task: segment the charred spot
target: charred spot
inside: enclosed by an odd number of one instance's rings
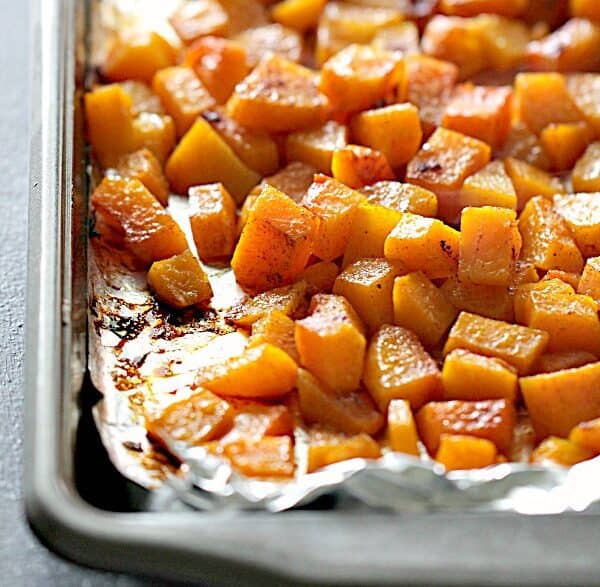
[[[139,375],[138,368],[130,361],[122,358],[111,374],[115,387],[118,391],[128,391],[134,389],[142,383],[142,379]],[[130,403],[132,398],[130,396]]]
[[[423,173],[432,171],[435,172],[441,171],[443,169],[442,165],[438,162],[425,162],[417,164],[417,168],[418,172]]]
[[[122,444],[124,448],[125,448],[131,451],[140,453],[144,451],[140,443],[131,441],[124,441]]]
[[[444,254],[448,255],[448,256],[452,255],[453,250],[451,245],[446,242],[445,240],[441,240],[440,243],[440,247]]]
[[[96,218],[95,214],[93,214],[89,217],[88,222],[88,229],[89,239],[98,238],[102,235],[100,233],[96,231]]]
[[[107,314],[103,314],[99,320],[94,321],[94,326],[98,335],[101,329],[108,330],[117,336],[123,341],[132,340],[136,338],[142,331],[146,327],[147,323],[143,315],[129,317]]]

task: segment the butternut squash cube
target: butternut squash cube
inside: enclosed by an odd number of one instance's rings
[[[418,445],[418,438],[416,426],[408,400],[396,399],[389,403],[387,418],[387,429],[386,434],[390,447],[394,451],[404,453],[418,457],[420,453]]]
[[[356,189],[384,180],[394,179],[395,175],[384,154],[378,151],[358,145],[348,145],[333,152],[331,167],[333,176],[342,183]]]
[[[270,23],[263,26],[252,27],[242,31],[234,38],[246,51],[248,65],[253,69],[267,53],[273,53],[292,62],[298,63],[301,62],[304,51],[303,39],[297,31],[292,28],[289,28],[276,23]],[[236,0],[243,3],[246,0]]]
[[[579,446],[589,450],[596,454],[600,454],[600,418],[580,423],[572,429],[569,435],[569,440]]]
[[[600,21],[600,6],[593,0],[570,0],[570,12],[572,16],[586,18],[591,20]]]
[[[225,437],[221,440],[221,444],[225,444],[230,441],[240,439],[261,438],[267,436],[289,436],[293,435],[294,422],[289,408],[285,405],[259,402],[252,400],[232,398],[228,398],[228,402],[235,408],[235,415],[233,427]]]
[[[133,115],[136,116],[142,112],[159,114],[162,115],[166,114],[163,106],[159,98],[146,83],[135,80],[127,80],[118,84],[130,97],[132,102],[132,106],[131,110]]]
[[[577,292],[591,297],[597,301],[600,301],[600,257],[590,257],[587,260],[577,288]]]
[[[309,266],[300,274],[299,279],[305,281],[309,290],[315,293],[331,293],[336,279],[339,272],[339,268],[336,263],[320,261]]]
[[[400,52],[405,55],[416,54],[420,53],[420,45],[419,30],[414,22],[407,21],[397,24],[387,25],[379,28],[374,37],[372,42],[373,46],[378,49],[387,51]],[[404,97],[404,93],[407,88],[402,88],[402,94],[398,93],[400,97]]]
[[[442,434],[437,452],[434,459],[448,471],[477,469],[484,468],[496,464],[497,456],[497,449],[495,444],[491,441],[484,438],[476,438],[471,436],[458,434]]]
[[[559,270],[548,270],[544,276],[541,281],[545,281],[553,279],[558,279],[571,286],[575,291],[578,288],[580,279],[580,273],[567,272]]]
[[[367,197],[369,203],[381,206],[397,212],[408,212],[419,215],[429,217],[435,217],[437,213],[437,198],[434,193],[418,186],[406,183],[402,183],[395,181],[381,181],[369,186],[365,186],[361,190]]]
[[[313,297],[309,311],[309,316],[296,322],[295,339],[302,365],[332,389],[342,392],[349,392],[358,388],[363,366],[366,346],[364,327],[356,313],[347,300],[343,297],[329,294],[319,294]]]
[[[252,347],[267,343],[271,344],[283,350],[297,363],[299,363],[299,356],[295,345],[294,334],[295,324],[293,320],[281,311],[274,310],[259,318],[252,326],[252,333],[248,343],[248,347]]]
[[[579,74],[571,74],[566,77],[567,88],[569,95],[581,112],[590,126],[595,130],[596,137],[600,137],[600,75],[591,73],[583,73]]]
[[[546,353],[541,356],[536,365],[534,370],[536,374],[546,373],[550,373],[558,371],[580,367],[587,364],[596,362],[599,359],[594,355],[586,351],[572,350],[553,353]]]
[[[170,19],[170,23],[184,44],[188,44],[201,37],[208,35],[224,35],[228,32],[229,17],[222,5],[218,0],[194,0],[183,4],[173,13]]]
[[[550,159],[539,139],[523,122],[513,121],[512,125],[506,140],[502,148],[497,151],[497,156],[502,159],[512,158],[523,161],[533,166],[546,171],[550,169],[551,165]]]
[[[415,332],[425,347],[431,348],[436,346],[450,327],[458,312],[445,296],[421,271],[398,277],[394,280],[393,293],[393,309],[394,323]]]
[[[382,258],[367,258],[358,260],[346,267],[336,280],[333,289],[333,293],[344,297],[348,300],[370,332],[374,331],[384,324],[391,324],[394,320],[394,315],[392,301],[392,291],[394,287],[394,278],[401,272],[401,268]]]
[[[535,196],[543,196],[550,199],[555,193],[564,193],[565,189],[560,180],[546,172],[518,159],[508,158],[505,162],[505,169],[513,184],[517,195],[517,209],[522,210],[530,199]]]
[[[399,326],[383,325],[372,338],[368,349],[363,377],[363,381],[381,411],[385,413],[391,400],[404,399],[409,401],[412,409],[417,409],[437,396],[441,387],[441,376],[436,362],[425,350],[414,333]]]
[[[395,261],[401,261],[409,271],[421,271],[431,279],[448,277],[456,272],[458,264],[459,244],[459,232],[437,219],[428,218],[405,212],[398,223],[385,240],[384,249],[386,258]]]
[[[421,145],[422,133],[418,109],[410,103],[402,103],[363,112],[352,118],[351,129],[354,140],[361,144],[377,150],[383,153],[391,166],[396,167],[408,162],[416,153]]]
[[[494,399],[505,399],[510,402],[514,402],[517,396],[518,380],[516,369],[501,359],[481,355],[462,349],[455,349],[446,356],[442,370],[443,400],[459,400],[474,401]]]
[[[138,179],[159,201],[164,206],[168,204],[169,190],[166,179],[163,174],[161,164],[149,149],[145,148],[122,156],[117,162],[116,171],[122,177],[132,179]]]
[[[189,191],[190,223],[195,244],[200,259],[205,262],[231,256],[235,245],[237,219],[235,202],[221,183],[191,187]]]
[[[524,22],[534,25],[538,22],[545,26],[545,30],[556,28],[568,18],[568,0],[551,0],[549,3],[544,0],[530,0],[527,8],[523,16]]]
[[[146,148],[151,151],[163,166],[173,150],[176,144],[176,131],[173,119],[167,115],[161,115],[149,112],[143,112],[134,118],[133,123],[133,146],[132,150],[136,150]]]
[[[441,0],[440,7],[440,11],[445,14],[466,17],[475,16],[481,13],[492,13],[502,15],[508,17],[515,17],[521,15],[527,6],[528,0]]]
[[[241,202],[253,186],[258,183],[260,176],[245,165],[207,121],[199,117],[181,140],[167,162],[166,169],[166,175],[173,190],[177,193],[186,193],[191,186],[208,183],[221,182],[237,202]]]
[[[243,287],[256,291],[263,291],[295,281],[302,270],[306,267],[316,240],[318,223],[313,214],[271,186],[265,185],[255,203],[235,249],[231,264],[238,282]]]
[[[294,451],[291,438],[287,436],[267,436],[257,439],[240,439],[225,445],[223,451],[225,457],[229,459],[233,467],[243,474],[249,477],[292,477],[294,472]]]
[[[530,457],[530,463],[536,465],[549,465],[569,467],[594,457],[596,453],[584,447],[569,440],[554,436],[550,436],[541,442],[539,446],[535,448]]]
[[[518,68],[523,60],[531,34],[528,26],[519,20],[508,18],[495,14],[481,14],[471,19],[470,27],[475,30],[481,39],[484,54],[491,68],[500,71],[510,71]]]
[[[315,28],[322,12],[328,0],[283,0],[275,5],[271,11],[271,16],[273,20],[283,25],[297,30],[303,32],[308,29]]]
[[[586,257],[600,256],[600,200],[597,193],[581,193],[565,195],[557,194],[554,198],[554,207],[556,211],[566,222],[582,254]],[[574,272],[580,272],[582,268],[580,265],[578,270],[574,268]]]
[[[91,202],[97,214],[112,228],[124,236],[124,241],[128,248],[142,261],[149,264],[155,261],[168,258],[183,252],[188,248],[184,233],[173,219],[138,179],[104,178],[94,191]]]
[[[600,142],[595,142],[588,146],[585,152],[577,161],[573,169],[571,180],[575,192],[600,192]]]
[[[517,210],[517,196],[512,182],[505,170],[503,162],[496,160],[489,163],[480,170],[466,179],[461,190],[459,198],[459,204],[461,208],[472,206],[496,206],[506,208],[513,210]]]
[[[419,434],[430,455],[435,455],[439,448],[441,439],[444,434],[459,435],[465,435],[490,440],[502,454],[508,454],[511,448],[516,419],[516,412],[512,403],[504,399],[495,400],[430,402],[420,409],[416,416],[416,421]]]
[[[540,281],[539,275],[534,264],[526,261],[519,260],[516,264],[515,268],[515,272],[513,276],[513,281],[511,285],[513,289],[519,285],[526,283],[534,283]]]
[[[553,279],[549,280],[542,280],[537,283],[523,284],[517,287],[514,292],[514,303],[516,320],[520,323],[525,324],[529,321],[533,312],[535,299],[546,294],[573,295],[575,292],[572,286],[559,279]]]
[[[285,132],[318,125],[323,122],[324,116],[325,98],[318,90],[314,73],[308,69],[284,58],[273,54],[267,54],[250,74],[238,85],[227,103],[227,114],[244,126],[269,132]]]
[[[568,369],[561,371],[521,378],[520,386],[534,429],[539,440],[551,435],[566,438],[574,427],[583,422],[600,417],[600,363],[593,363],[581,367]]]
[[[541,132],[540,139],[542,144],[549,155],[554,169],[558,171],[565,171],[570,170],[585,151],[587,147],[593,138],[593,133],[585,122],[573,123],[550,124]]]
[[[496,357],[505,361],[515,367],[520,375],[529,373],[537,360],[545,350],[548,344],[549,336],[546,332],[518,325],[490,319],[465,312],[461,312],[450,332],[444,348],[444,356],[448,354],[455,349],[460,348],[489,357]]]
[[[315,175],[314,181],[302,201],[302,205],[318,219],[318,227],[312,250],[312,254],[325,261],[332,261],[343,254],[347,244],[354,214],[356,208],[365,198],[362,194],[331,178],[323,175]]]
[[[384,419],[382,415],[375,407],[369,394],[362,390],[343,392],[337,391],[330,388],[304,369],[299,369],[297,385],[300,408],[304,421],[310,424],[317,423],[348,434],[366,433],[372,435],[378,432],[384,424]]]
[[[269,184],[287,195],[296,202],[300,203],[307,193],[314,180],[314,176],[317,171],[313,166],[300,162],[292,162],[277,173],[269,177],[264,178],[262,184]]]

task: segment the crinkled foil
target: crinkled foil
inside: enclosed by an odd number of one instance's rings
[[[249,479],[235,472],[229,464],[197,447],[174,444],[169,449],[183,464],[179,466],[148,442],[144,421],[144,411],[160,408],[189,394],[196,368],[242,351],[247,337],[224,322],[221,312],[244,298],[229,270],[207,268],[215,294],[214,311],[173,313],[158,305],[146,288],[145,273],[134,271],[132,258],[107,248],[92,234],[89,249],[89,364],[92,381],[104,398],[94,407],[94,417],[103,443],[114,465],[125,477],[163,496],[165,503],[174,500],[196,509],[262,509],[275,512],[303,505],[328,492],[351,498],[343,502],[400,511],[458,510],[483,511],[511,511],[527,514],[546,514],[585,510],[600,505],[600,457],[569,468],[544,468],[515,463],[503,464],[480,470],[445,474],[441,467],[428,459],[387,452],[378,460],[351,459],[309,474],[303,474],[303,455],[306,448],[305,431],[296,429],[295,439],[298,473],[293,480],[278,482]],[[99,59],[107,33],[125,25],[151,27],[169,35],[166,16],[181,0],[103,0],[94,6],[93,59]],[[169,210],[187,233],[192,248],[185,199],[171,197]]]

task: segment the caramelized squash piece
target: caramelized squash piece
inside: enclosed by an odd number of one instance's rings
[[[437,213],[437,198],[435,194],[429,190],[411,184],[394,181],[381,181],[369,186],[365,186],[361,190],[367,197],[369,203],[381,206],[397,212],[408,212],[419,215],[429,217],[435,217]]]
[[[169,115],[161,115],[149,112],[143,112],[134,118],[132,127],[133,133],[133,150],[145,148],[152,152],[159,162],[163,165],[176,145],[176,130],[174,121]]]
[[[319,294],[313,297],[309,311],[309,316],[296,322],[295,339],[302,365],[332,389],[341,392],[349,392],[358,388],[364,360],[366,345],[364,327],[355,311],[344,297],[328,294]]]
[[[221,183],[191,187],[189,191],[190,224],[195,245],[200,259],[205,262],[231,256],[235,245],[237,220],[235,202]]]
[[[569,95],[581,112],[590,126],[595,130],[596,137],[600,137],[600,74],[583,73],[581,74],[572,74],[567,76],[566,81]]]
[[[580,193],[567,195],[557,194],[554,198],[554,206],[556,211],[566,222],[582,254],[586,257],[600,256],[600,201],[597,193]],[[573,271],[580,272],[582,267],[580,266]]]
[[[399,326],[385,325],[372,337],[367,354],[363,379],[365,385],[382,412],[386,411],[390,402],[396,399],[404,399],[409,401],[412,408],[417,409],[438,395],[441,387],[441,377],[437,364],[425,350],[414,333]]]
[[[514,120],[504,145],[497,152],[498,157],[505,159],[510,158],[520,160],[533,166],[546,171],[550,169],[551,163],[550,159],[539,139],[524,123]]]
[[[262,0],[219,0],[219,1],[227,13],[229,21],[226,36],[231,37],[235,37],[245,31],[261,27],[262,26],[268,24],[268,15]]]
[[[463,435],[486,439],[494,443],[498,450],[505,455],[510,451],[516,419],[516,413],[513,404],[503,399],[496,400],[431,402],[420,409],[416,416],[416,422],[420,436],[430,455],[435,455],[439,448],[441,439],[444,434]]]
[[[274,345],[284,351],[297,363],[299,363],[299,357],[294,338],[295,323],[292,319],[282,312],[277,310],[272,310],[253,323],[252,328],[252,333],[247,346],[252,347],[267,343]]]
[[[552,162],[553,169],[564,172],[571,169],[593,139],[593,133],[585,122],[573,123],[550,124],[541,132],[540,139],[542,144],[549,155]]]
[[[292,28],[288,28],[277,23],[273,23],[258,27],[254,27],[243,31],[235,37],[235,41],[239,43],[245,49],[249,66],[254,67],[259,63],[263,56],[269,53],[273,53],[292,62],[300,62],[304,51],[303,40],[301,36]]]
[[[553,279],[551,280],[542,280],[536,283],[522,284],[515,288],[514,295],[515,316],[517,321],[524,324],[528,321],[533,311],[533,305],[536,298],[542,296],[549,294],[568,295],[573,295],[575,292],[572,286],[565,282],[559,279]]]
[[[372,435],[376,433],[383,427],[384,419],[380,412],[376,409],[369,394],[361,390],[342,392],[331,389],[326,384],[322,383],[308,371],[299,368],[297,385],[300,408],[304,421],[310,424],[321,424],[337,431],[349,434],[367,433]]]
[[[589,450],[596,454],[600,454],[600,418],[580,423],[574,427],[569,434],[569,440],[579,446]]]
[[[446,471],[478,469],[494,465],[497,460],[497,449],[495,444],[488,439],[459,434],[442,434],[435,457],[436,461],[445,467]]]
[[[498,160],[494,160],[488,164],[479,171],[467,178],[464,183],[459,198],[459,207],[462,208],[470,206],[496,206],[506,208],[513,210],[517,210],[517,198],[514,186],[505,170],[503,162]]]
[[[295,281],[299,274],[306,266],[312,252],[317,234],[317,222],[312,213],[297,204],[283,193],[270,186],[265,185],[255,203],[235,249],[231,264],[237,280],[243,287],[256,291],[263,291]]]
[[[228,15],[221,4],[218,0],[194,0],[192,1],[183,3],[174,13],[170,19],[170,23],[183,43],[188,44],[201,37],[209,35],[217,35],[221,36],[226,34],[228,29],[229,19]]]
[[[577,290],[579,283],[581,277],[579,273],[567,272],[559,270],[548,270],[544,276],[541,281],[546,281],[554,279],[558,279],[571,286],[573,290]]]
[[[470,25],[480,37],[488,64],[494,69],[502,72],[514,70],[520,66],[526,53],[527,45],[530,39],[530,30],[523,22],[494,14],[481,14],[472,19]]]
[[[527,6],[529,0],[441,0],[439,10],[445,14],[466,17],[475,16],[481,13],[493,13],[509,17],[515,17],[521,15]]]
[[[143,112],[164,115],[166,113],[159,98],[146,83],[134,80],[127,80],[117,84],[130,96],[132,103],[131,111],[133,115],[136,116]]]
[[[418,445],[418,438],[416,426],[408,400],[396,399],[389,403],[387,415],[387,425],[386,436],[390,446],[393,451],[404,453],[418,457],[420,453]]]
[[[223,450],[224,456],[228,458],[234,468],[244,475],[251,477],[291,477],[294,472],[294,451],[291,438],[287,436],[267,436],[257,439],[242,439],[226,444]]]
[[[317,171],[313,166],[300,162],[292,162],[276,174],[265,178],[262,183],[271,185],[286,194],[296,202],[301,202],[314,180],[314,176]]]
[[[600,363],[593,363],[581,367],[568,369],[551,373],[521,378],[520,383],[521,391],[530,416],[533,427],[539,440],[551,435],[565,438],[574,427],[583,422],[600,417]]]
[[[585,152],[577,161],[573,169],[571,180],[575,192],[600,192],[600,142],[595,142],[588,146]]]
[[[289,407],[280,404],[264,403],[256,401],[233,398],[228,398],[228,402],[235,408],[235,415],[233,427],[226,436],[222,439],[221,444],[225,444],[232,440],[242,438],[262,438],[266,436],[289,436],[293,435],[294,422]]]
[[[405,21],[401,23],[384,26],[378,29],[372,41],[373,46],[381,50],[396,52],[406,55],[417,54],[420,52],[420,45],[419,30],[414,22],[409,21]]]
[[[339,268],[337,264],[333,262],[329,262],[319,261],[309,266],[300,274],[299,279],[305,281],[309,290],[315,293],[331,293],[336,279],[339,272]]]
[[[550,436],[541,442],[539,446],[535,448],[530,457],[530,463],[536,465],[555,465],[569,467],[594,457],[596,453],[584,447],[569,440],[554,436]]]
[[[517,195],[517,209],[522,210],[530,199],[535,196],[543,196],[550,199],[555,193],[565,193],[565,188],[559,179],[552,176],[546,172],[518,159],[508,158],[505,162],[505,169],[512,182]]]
[[[553,353],[546,353],[539,358],[534,370],[536,374],[549,373],[579,367],[599,360],[596,356],[586,351],[572,350]]]
[[[333,152],[331,167],[333,176],[341,182],[353,188],[358,189],[371,184],[385,180],[395,179],[394,173],[384,154],[378,151],[358,145],[348,145]]]
[[[600,257],[589,257],[586,261],[582,275],[577,286],[577,292],[591,297],[597,301],[600,301]]]
[[[333,152],[344,147],[348,144],[348,128],[334,121],[328,121],[323,125],[314,129],[302,130],[291,133],[286,137],[285,147],[287,159],[291,161],[301,161],[314,167],[322,173],[330,175]]]
[[[303,32],[308,29],[315,28],[322,12],[328,0],[283,0],[275,5],[271,11],[271,16],[273,20],[283,25],[297,30]]]
[[[121,177],[139,180],[158,200],[163,206],[167,205],[169,194],[169,188],[160,163],[154,155],[149,149],[144,148],[121,157],[117,162],[116,171]]]

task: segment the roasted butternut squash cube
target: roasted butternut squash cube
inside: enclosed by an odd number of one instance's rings
[[[393,181],[381,181],[369,186],[362,187],[361,192],[365,194],[370,204],[379,205],[394,211],[401,212],[408,212],[419,215],[429,217],[435,217],[437,213],[437,198],[435,194],[430,191],[415,185]]]
[[[395,261],[400,261],[410,271],[421,271],[431,279],[448,277],[456,272],[458,264],[459,244],[459,232],[437,219],[428,218],[405,212],[398,223],[392,230],[385,241],[384,250],[386,258]]]
[[[393,451],[404,453],[418,457],[420,453],[418,445],[418,438],[415,421],[411,409],[410,404],[407,400],[395,399],[389,403],[387,415],[387,425],[386,436],[390,446]]]
[[[342,114],[357,112],[369,108],[381,100],[391,99],[399,85],[403,83],[404,71],[404,66],[402,58],[396,54],[379,50],[371,46],[354,44],[343,49],[328,60],[322,67],[319,85],[320,90],[328,97],[330,105],[335,112]]]
[[[300,65],[274,54],[267,54],[250,74],[238,85],[227,103],[227,114],[239,123],[249,128],[273,132],[285,132],[318,125],[324,121],[325,98],[318,90],[314,73]]]
[[[130,96],[132,103],[131,112],[135,116],[143,112],[165,115],[166,113],[162,104],[159,98],[146,83],[135,80],[127,80],[117,84]]]
[[[300,274],[299,279],[305,281],[309,290],[315,293],[331,293],[336,279],[339,272],[339,268],[337,264],[333,262],[329,262],[319,261],[309,266]]]
[[[508,17],[515,17],[521,15],[527,6],[529,0],[442,0],[440,4],[440,11],[445,14],[466,17],[475,16],[481,13],[493,13],[502,15]]]
[[[396,167],[408,162],[416,153],[421,145],[422,133],[418,109],[410,103],[402,103],[363,112],[357,115],[352,119],[351,128],[354,140],[361,144],[377,150],[383,153],[391,166]]]
[[[495,160],[489,163],[479,171],[467,178],[464,183],[459,198],[459,204],[461,208],[472,206],[496,206],[516,210],[517,206],[517,196],[513,185],[506,171],[502,161]]]
[[[510,402],[514,402],[517,396],[518,380],[516,369],[501,359],[481,355],[462,349],[455,349],[446,356],[442,370],[443,400],[462,400],[473,401],[495,399],[505,399]]]
[[[588,146],[585,152],[577,161],[573,169],[571,180],[575,192],[600,192],[600,142],[595,142]]]
[[[419,30],[414,22],[409,21],[405,21],[399,24],[394,24],[381,27],[376,33],[372,42],[373,46],[381,50],[399,52],[405,55],[416,54],[420,53],[420,45]],[[402,88],[403,93],[406,88]]]
[[[122,177],[132,179],[138,179],[159,201],[163,206],[167,205],[169,193],[169,188],[160,163],[154,155],[149,149],[145,148],[122,156],[117,162],[116,171]]]
[[[459,255],[458,278],[463,281],[484,285],[501,286],[507,287],[511,282],[515,265],[520,253],[522,241],[517,225],[515,211],[504,208],[486,206],[482,207],[468,207],[463,210],[461,218],[460,251]]]
[[[430,455],[435,455],[439,448],[441,439],[444,434],[456,434],[486,439],[494,443],[498,450],[504,454],[508,453],[511,448],[516,419],[516,412],[512,402],[502,399],[476,401],[461,401],[457,400],[440,402],[431,402],[422,407],[416,415],[416,421],[419,434]]]
[[[546,171],[550,169],[551,165],[550,159],[539,139],[524,123],[514,120],[506,140],[502,148],[497,151],[497,157],[504,159],[511,158],[523,161],[533,166]]]
[[[163,260],[155,261],[149,269],[147,277],[150,288],[161,302],[178,309],[200,304],[209,301],[213,294],[212,289],[207,276],[198,261],[190,251],[186,250],[178,255]]]
[[[535,299],[546,294],[573,295],[575,292],[572,286],[559,279],[553,279],[551,280],[542,280],[537,283],[522,284],[515,288],[514,293],[514,304],[516,321],[523,324],[527,324],[530,319],[533,312],[534,304]]]
[[[366,346],[364,327],[358,316],[347,300],[343,297],[329,294],[318,294],[313,297],[309,311],[309,316],[296,322],[295,339],[302,365],[332,389],[342,392],[349,392],[358,388],[362,372]]]
[[[484,438],[476,438],[472,436],[457,434],[442,434],[437,452],[434,459],[448,471],[477,469],[487,467],[496,464],[497,458],[497,449],[495,444],[491,441]]]
[[[581,367],[568,369],[551,373],[521,378],[520,383],[521,391],[535,431],[539,440],[551,435],[566,438],[572,429],[580,423],[600,417],[600,363],[593,363]]]
[[[522,62],[530,39],[530,31],[527,25],[519,20],[508,18],[494,14],[481,14],[471,19],[470,27],[481,37],[482,49],[489,65],[493,69],[500,71],[509,71],[518,68]]]
[[[231,256],[235,245],[237,225],[236,208],[235,202],[221,183],[191,187],[189,191],[190,223],[193,237],[200,259],[205,262]]]
[[[348,300],[370,332],[377,330],[381,325],[393,323],[394,315],[392,301],[392,293],[394,286],[394,278],[401,273],[401,268],[383,258],[366,258],[358,260],[347,266],[337,278],[333,288],[333,293],[344,297]]]
[[[559,194],[554,196],[554,208],[565,221],[574,237],[576,243],[584,256],[589,257],[600,255],[600,200],[597,193]],[[582,267],[580,266],[574,272],[580,272]]]
[[[378,151],[358,145],[348,145],[333,152],[331,166],[333,176],[342,183],[356,189],[381,181],[394,179],[395,175],[384,154]]]
[[[573,123],[549,124],[542,132],[540,136],[541,142],[551,159],[553,168],[558,171],[566,171],[571,169],[593,139],[593,132],[585,122]]]
[[[393,293],[393,311],[394,323],[415,332],[425,347],[431,348],[436,346],[450,327],[458,313],[454,306],[449,302],[444,293],[437,288],[421,271],[398,277],[394,280]]]
[[[574,443],[593,452],[595,454],[600,453],[600,418],[580,423],[572,429],[569,435],[569,440]]]
[[[553,279],[558,279],[571,286],[575,291],[579,287],[580,274],[578,273],[567,272],[559,270],[549,270],[544,276],[541,281],[545,281]]]
[[[296,347],[294,338],[295,322],[281,311],[273,310],[256,321],[252,326],[252,333],[248,343],[249,347],[257,346],[261,344],[268,343],[273,345],[283,350],[297,363],[299,363],[299,356]]]
[[[381,450],[377,442],[370,435],[363,433],[351,435],[338,432],[334,432],[325,428],[316,427],[309,430],[307,472],[310,473],[328,465],[355,458],[376,459],[381,456]]]
[[[500,358],[515,367],[520,375],[529,373],[537,360],[545,350],[548,344],[549,336],[546,332],[527,327],[487,318],[462,311],[453,326],[444,348],[445,356],[455,349],[460,348],[486,356]]]
[[[358,205],[365,200],[364,196],[336,180],[323,175],[315,175],[314,181],[302,201],[302,205],[318,219],[318,227],[312,250],[312,254],[325,261],[332,261],[343,254],[348,240],[355,210]]]
[[[222,439],[221,444],[225,444],[230,441],[239,439],[260,438],[267,436],[293,436],[294,423],[290,409],[285,405],[269,403],[264,403],[252,400],[233,398],[228,398],[228,402],[235,408],[233,427],[226,436]]]
[[[436,362],[424,349],[415,333],[399,326],[383,325],[372,338],[368,349],[363,377],[363,382],[381,411],[385,413],[391,400],[402,399],[409,401],[412,409],[417,409],[429,401],[437,397],[441,388],[441,376]]]
[[[529,0],[528,6],[523,16],[524,21],[533,25],[540,23],[545,26],[546,30],[549,28],[554,29],[568,18],[568,0]]]
[[[595,452],[572,441],[554,436],[550,436],[541,442],[532,453],[530,457],[530,463],[536,465],[555,465],[569,467],[592,458],[597,454]]]
[[[541,196],[536,196],[528,201],[519,219],[519,228],[523,242],[521,258],[534,264],[537,268],[542,270],[559,269],[566,271],[580,273],[583,267],[583,260],[580,252],[572,236],[567,223],[560,215],[555,212],[550,201]]]
[[[330,175],[333,152],[344,147],[348,144],[348,128],[334,121],[328,121],[322,126],[312,129],[297,131],[288,135],[285,144],[286,156],[289,161],[299,161],[309,164],[322,173]]]
[[[508,158],[505,162],[505,169],[512,182],[517,195],[517,209],[522,210],[530,199],[535,196],[543,196],[550,199],[555,193],[565,193],[565,188],[560,180],[546,172],[518,159]]]
[[[519,285],[526,283],[534,283],[540,281],[539,275],[535,267],[535,265],[529,262],[520,260],[516,264],[513,279],[511,286],[513,289]]]
[[[250,29],[254,29],[262,26],[268,24],[268,16],[263,0],[219,0],[228,15],[229,20],[226,36],[231,37],[236,37],[241,33]]]
[[[160,98],[167,112],[174,120],[178,138],[184,135],[202,112],[214,106],[215,100],[190,67],[174,66],[158,71],[152,81],[153,90]]]
[[[303,39],[296,30],[276,23],[271,23],[265,25],[247,29],[239,33],[234,39],[245,49],[248,63],[250,67],[255,67],[267,53],[273,53],[292,62],[300,63],[304,52],[304,48]],[[246,0],[237,0],[241,2]]]
[[[343,258],[343,267],[346,267],[360,259],[379,257],[384,257],[384,241],[399,221],[402,213],[380,206],[361,202],[355,209]]]
[[[170,23],[183,43],[188,44],[201,37],[208,35],[225,35],[228,31],[229,17],[222,5],[218,0],[195,0],[183,4],[174,12],[170,19]]]
[[[588,123],[595,131],[596,137],[600,137],[600,75],[591,73],[584,73],[580,74],[571,74],[566,77],[567,89],[571,98],[582,113]]]
[[[292,162],[277,173],[271,176],[264,178],[262,184],[268,184],[283,192],[296,202],[301,202],[314,180],[314,176],[317,171],[313,166],[300,162]]]
[[[596,362],[599,359],[594,355],[586,351],[572,350],[553,353],[546,353],[541,356],[536,365],[534,370],[536,374],[543,373],[550,373],[558,371],[580,367],[587,364]]]
[[[447,106],[442,119],[443,127],[457,131],[485,142],[494,149],[500,147],[505,141],[510,130],[512,89],[508,87],[476,86],[469,84],[462,84],[456,88],[450,101]]]
[[[176,144],[176,129],[173,119],[167,115],[161,115],[149,112],[143,112],[134,118],[133,123],[133,150],[146,148],[151,151],[163,166]]]
[[[489,145],[481,141],[454,131],[443,128],[438,128],[408,165],[406,175],[407,181],[433,191],[438,197],[438,216],[447,222],[456,222],[459,212],[459,199],[460,191],[466,178],[483,168],[490,161],[491,151]]]
[[[271,186],[265,185],[255,203],[235,249],[231,264],[237,280],[243,287],[256,291],[263,291],[295,281],[302,270],[306,267],[316,240],[318,223],[313,214]]]
[[[600,6],[593,0],[570,0],[570,12],[572,16],[577,17],[585,18],[596,21],[600,20]]]
[[[382,415],[376,408],[369,394],[362,390],[343,392],[337,391],[330,388],[304,369],[299,369],[297,385],[300,408],[304,421],[310,424],[320,424],[331,428],[337,431],[349,434],[367,433],[373,435],[381,429],[384,423],[384,419]]]
[[[230,461],[233,467],[243,474],[249,477],[292,477],[295,468],[294,459],[294,450],[291,438],[287,436],[266,436],[258,439],[242,439],[226,444],[223,450],[224,454]]]
[[[172,189],[177,193],[184,194],[192,186],[206,183],[221,182],[237,202],[241,202],[253,186],[258,183],[260,176],[245,165],[215,130],[200,116],[181,140],[167,162],[166,169],[166,175]]]
[[[280,397],[286,394],[294,388],[296,381],[297,366],[293,359],[283,350],[269,343],[259,345],[248,348],[240,355],[201,367],[196,373],[195,383],[210,390],[219,395],[246,398],[266,399]]]
[[[297,30],[303,32],[308,29],[315,28],[322,12],[328,0],[283,0],[275,5],[271,11],[271,16],[273,20],[283,25]]]
[[[142,261],[149,264],[155,261],[168,258],[183,252],[188,248],[184,233],[173,219],[138,179],[104,178],[94,191],[91,202],[97,214],[111,227],[124,236],[124,241],[128,248]]]
[[[600,301],[600,257],[589,257],[586,261],[582,275],[577,287],[577,292],[591,297],[597,301]]]

